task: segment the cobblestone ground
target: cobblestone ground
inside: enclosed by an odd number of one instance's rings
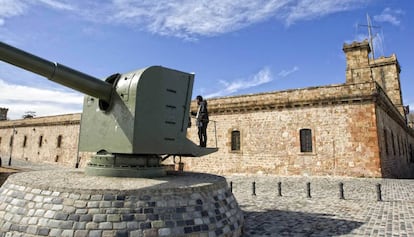
[[[319,237],[332,236],[401,236],[414,237],[414,180],[352,178],[336,177],[289,177],[258,175],[234,175],[226,176],[228,183],[233,182],[233,192],[245,216],[244,236],[293,236],[297,237],[306,236]],[[15,160],[12,164],[17,167],[37,170],[56,169],[57,165],[33,164],[23,161]],[[344,201],[339,198],[339,182],[344,183]],[[381,184],[381,195],[382,201],[378,201],[376,184]],[[311,182],[311,198],[307,197],[307,182]],[[256,195],[252,195],[252,182],[256,182]],[[282,190],[282,196],[278,196],[278,182],[281,182]]]
[[[226,177],[228,182],[233,182],[233,192],[239,204],[245,215],[245,221],[244,236],[414,236],[414,180],[378,179],[319,177],[298,177],[260,176],[233,175]],[[344,201],[339,198],[339,182],[344,183]],[[377,184],[381,184],[381,195],[382,201],[377,201]],[[307,182],[311,182],[311,198],[308,198],[307,187]],[[282,196],[278,196],[278,181],[282,184]],[[256,183],[256,195],[252,195],[252,182]]]

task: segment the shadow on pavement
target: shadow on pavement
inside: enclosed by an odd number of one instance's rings
[[[264,212],[254,212],[244,211],[245,218],[244,229],[244,237],[253,236],[322,236],[335,236],[348,234],[353,230],[358,228],[364,224],[363,222],[351,221],[350,220],[338,219],[333,215],[326,214],[310,213],[276,210],[267,210]]]

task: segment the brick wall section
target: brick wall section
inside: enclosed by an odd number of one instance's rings
[[[381,128],[386,125],[402,136],[413,138],[412,129],[408,129],[401,115],[381,88],[376,82],[366,82],[364,83],[336,85],[243,96],[228,97],[208,100],[211,122],[208,129],[209,135],[208,146],[215,146],[215,138],[220,149],[217,153],[198,159],[184,158],[185,169],[222,174],[233,173],[268,173],[282,175],[335,175],[365,177],[412,177],[414,173],[414,167],[412,161],[407,167],[407,163],[392,157],[384,157]],[[300,153],[299,130],[305,128],[312,129],[313,153]],[[234,129],[241,132],[241,151],[231,151],[231,133]],[[190,138],[197,142],[197,129],[193,126],[189,132]],[[389,112],[385,113],[378,113],[378,107]],[[383,115],[388,118],[387,122],[381,123]],[[196,109],[197,104],[193,103],[192,111]],[[405,165],[404,172],[398,170]],[[392,124],[398,124],[398,128]]]
[[[264,110],[271,110],[288,108],[305,108],[311,106],[319,105],[323,106],[329,104],[336,104],[348,101],[360,101],[372,98],[372,96],[377,90],[376,84],[372,82],[362,82],[364,83],[348,84],[342,84],[289,90],[274,92],[237,96],[217,98],[208,101],[208,108],[210,113],[215,114],[225,114],[239,112],[252,112]],[[196,103],[194,101],[192,107],[192,111],[196,110]]]
[[[370,58],[369,54],[371,51],[368,41],[364,41],[362,42],[354,42],[350,44],[344,44],[343,51],[345,52],[347,65],[346,70],[346,83],[351,84],[368,82],[372,81],[376,81],[386,93],[393,103],[398,109],[403,117],[406,116],[404,111],[400,83],[400,75],[401,69],[395,54],[394,54],[389,57],[383,57],[375,59]]]
[[[401,70],[397,59],[395,54],[391,55],[393,56],[387,57],[382,57],[376,60],[372,63],[371,68],[374,80],[377,82],[386,93],[394,105],[399,111],[404,118],[406,117],[403,106],[403,102],[401,90],[400,79],[399,75]]]
[[[211,119],[216,121],[217,133],[217,142],[220,149],[217,153],[197,159],[183,159],[187,169],[221,174],[234,173],[260,173],[284,175],[336,175],[353,176],[380,177],[379,155],[375,125],[375,107],[373,103],[352,104],[342,104],[301,108],[295,108],[272,111],[249,112],[220,115],[212,115]],[[305,128],[312,129],[313,153],[300,153],[299,130]],[[241,151],[230,151],[231,133],[234,129],[241,132]],[[210,123],[208,146],[215,146],[214,123]],[[196,128],[192,128],[190,132],[192,139],[196,139]]]
[[[26,119],[11,121],[4,121],[0,123],[0,157],[8,160],[11,154],[12,158],[25,159],[34,162],[58,163],[65,166],[74,167],[76,162],[79,132],[80,114],[67,114],[69,115],[54,116],[38,118]],[[62,136],[60,147],[58,147],[58,137]],[[10,146],[11,138],[13,141],[13,146]],[[40,147],[40,136],[42,141]]]
[[[376,108],[377,125],[378,135],[380,146],[381,168],[382,177],[405,178],[414,178],[414,130],[408,127],[402,122],[402,118],[398,119],[395,119],[397,111],[392,112],[388,108],[381,104],[378,104]]]
[[[373,80],[371,75],[369,58],[370,48],[369,44],[367,40],[366,40],[362,42],[354,42],[350,44],[344,44],[343,48],[346,58],[346,83],[351,84],[364,82]]]

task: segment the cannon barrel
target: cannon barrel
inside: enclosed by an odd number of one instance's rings
[[[112,90],[112,86],[111,84],[86,74],[57,63],[51,62],[1,42],[0,43],[0,60],[4,61],[11,64],[48,78],[50,80],[88,95],[101,99],[109,103],[111,98]]]

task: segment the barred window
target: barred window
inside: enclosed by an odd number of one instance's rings
[[[389,153],[388,142],[387,132],[385,128],[384,129],[384,135],[385,147],[386,155],[390,154]]]
[[[231,134],[231,150],[234,151],[239,151],[241,146],[240,143],[240,131],[239,131],[235,130],[237,131],[232,131]]]
[[[57,148],[60,148],[62,143],[62,135],[59,135],[57,138]]]
[[[402,154],[401,149],[402,151],[401,146],[401,140],[399,136],[397,136],[398,150],[399,155],[400,155]]]
[[[312,152],[312,133],[311,129],[301,129],[300,132],[300,151],[303,152]]]
[[[396,153],[395,140],[393,132],[391,132],[392,145],[393,151],[393,155],[396,155]]]
[[[27,136],[24,136],[23,143],[23,147],[26,147],[27,143]]]
[[[39,147],[42,147],[43,140],[43,136],[40,136],[39,139],[39,144],[38,142]]]

